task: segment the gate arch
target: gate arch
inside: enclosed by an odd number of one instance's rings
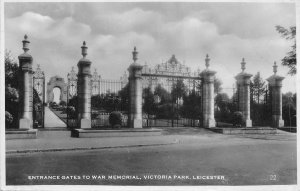
[[[61,90],[60,99],[62,101],[67,102],[67,83],[65,83],[64,78],[63,78],[59,76],[52,76],[47,84],[47,103],[53,102],[54,98],[54,96],[53,89],[57,87],[58,88]]]

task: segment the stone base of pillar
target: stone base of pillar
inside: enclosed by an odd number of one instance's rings
[[[29,119],[21,118],[19,121],[19,129],[32,129],[31,126],[31,121]]]
[[[205,128],[209,128],[216,127],[216,123],[214,119],[210,119],[206,121],[205,120],[204,126]]]
[[[273,127],[277,128],[284,127],[284,120],[276,119],[277,120],[273,120]]]
[[[89,119],[81,119],[80,122],[80,128],[83,129],[91,128],[91,120]]]
[[[248,127],[252,127],[252,120],[246,120],[245,122],[245,126]]]
[[[142,120],[140,119],[133,119],[130,124],[130,128],[142,128]]]

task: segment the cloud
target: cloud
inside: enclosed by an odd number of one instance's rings
[[[278,20],[278,24],[286,23],[291,24],[295,19],[291,13],[284,14],[292,9],[290,5],[286,6],[272,4],[260,6],[256,5],[246,6],[239,4],[180,4],[183,6],[176,6],[179,4],[157,3],[128,3],[125,7],[118,4],[100,3],[83,4],[71,3],[70,6],[60,6],[62,11],[66,7],[68,14],[58,14],[52,13],[50,4],[44,13],[37,4],[34,11],[24,12],[20,9],[19,14],[15,13],[10,17],[5,17],[5,35],[6,47],[15,55],[19,55],[21,51],[21,41],[25,33],[29,35],[31,42],[31,53],[35,59],[35,63],[39,63],[46,71],[48,78],[56,74],[65,77],[72,67],[76,65],[81,56],[80,49],[83,40],[87,40],[88,50],[88,57],[92,62],[92,67],[98,69],[98,73],[104,78],[118,79],[128,67],[132,60],[132,47],[137,46],[139,53],[139,61],[142,65],[146,62],[151,66],[158,64],[163,60],[167,60],[173,53],[180,60],[185,62],[193,70],[204,69],[204,60],[207,53],[211,56],[211,68],[217,71],[217,75],[223,82],[223,87],[232,87],[235,75],[240,72],[240,63],[242,58],[246,57],[247,67],[247,72],[254,74],[259,71],[265,79],[272,74],[272,65],[274,61],[280,62],[289,49],[290,43],[280,37],[273,26]],[[295,90],[295,78],[288,77],[284,83],[285,88]],[[280,67],[280,74],[287,74],[287,68]],[[287,18],[292,21],[286,22]]]
[[[150,33],[158,29],[156,27],[162,24],[162,19],[161,15],[155,12],[151,11],[146,11],[139,8],[134,8],[132,9],[121,13],[115,12],[103,14],[100,14],[94,18],[94,22],[98,24],[96,25],[95,26],[95,31],[101,31],[101,33],[106,34],[120,34],[125,33],[130,31],[141,32],[150,32]]]

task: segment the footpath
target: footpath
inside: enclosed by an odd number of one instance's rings
[[[88,150],[133,147],[158,146],[180,144],[195,144],[199,145],[214,144],[226,145],[235,144],[250,144],[261,141],[263,142],[270,143],[281,141],[296,141],[296,134],[278,130],[277,134],[273,134],[258,135],[254,134],[242,135],[226,135],[213,132],[203,128],[182,127],[178,128],[164,128],[162,135],[158,136],[125,137],[113,137],[91,138],[77,138],[71,137],[71,132],[67,130],[42,130],[38,131],[37,139],[20,139],[6,140],[6,153],[10,154],[44,152]]]
[[[96,138],[75,138],[71,137],[71,132],[66,130],[65,131],[61,130],[56,131],[52,130],[50,131],[38,131],[38,135],[37,139],[22,139],[6,140],[6,154],[15,153],[23,153],[40,152],[63,151],[80,150],[101,149],[112,148],[131,147],[148,146],[152,146],[167,145],[176,143],[176,138],[169,136],[156,136],[134,137],[118,137]]]
[[[66,128],[66,124],[56,115],[47,107],[45,107],[45,128],[51,129],[52,128],[59,128],[63,129]]]

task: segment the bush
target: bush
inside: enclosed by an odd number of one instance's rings
[[[5,116],[10,115],[12,118],[12,122],[6,121],[6,127],[17,127],[18,125],[18,118],[19,106],[18,101],[19,97],[17,89],[13,88],[9,86],[5,88],[5,111],[9,113]]]
[[[242,112],[238,111],[233,113],[232,121],[233,125],[237,127],[241,127],[243,124],[244,119],[243,121],[243,116]]]
[[[94,119],[96,119],[98,116],[99,115],[98,112],[92,112],[91,114],[91,118]]]
[[[113,111],[115,112],[111,112],[109,116],[109,121],[110,125],[114,128],[120,128],[122,124],[122,114],[119,112]]]
[[[69,106],[65,109],[68,111],[66,111],[69,118],[72,119],[76,119],[77,117],[77,116],[76,112],[75,107],[71,106]]]
[[[7,111],[5,111],[5,124],[6,128],[9,128],[11,125],[13,121],[13,116]]]
[[[160,105],[158,106],[156,116],[157,114],[157,118],[162,119],[179,119],[180,117],[179,110],[175,104],[168,103],[166,104]]]
[[[64,106],[66,106],[68,104],[64,101],[60,101],[59,105]]]

